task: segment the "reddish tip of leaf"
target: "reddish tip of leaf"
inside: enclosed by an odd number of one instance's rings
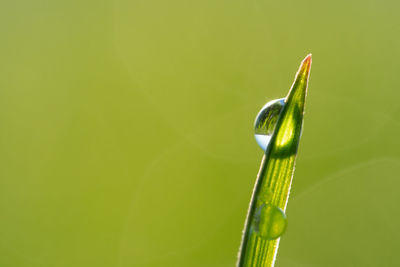
[[[312,54],[308,54],[302,62],[299,69],[298,74],[298,78],[305,79],[307,79],[311,68],[312,60]]]
[[[312,54],[308,54],[310,55],[307,55],[305,59],[303,60],[302,65],[302,69],[306,70],[308,73],[311,66],[312,60]]]
[[[306,63],[307,61],[307,64],[311,63],[312,58],[312,54],[310,54],[312,53],[308,54],[304,60],[302,61]]]

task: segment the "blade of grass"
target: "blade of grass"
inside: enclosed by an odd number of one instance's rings
[[[242,238],[237,267],[269,267],[274,265],[280,239],[268,240],[260,236],[255,230],[253,226],[256,223],[264,223],[259,220],[268,220],[268,213],[263,216],[256,215],[256,211],[263,203],[259,196],[272,193],[271,204],[285,211],[289,195],[295,164],[296,157],[302,129],[305,100],[306,95],[311,64],[311,53],[303,60],[297,73],[293,84],[285,100],[285,104],[280,114],[272,137],[263,157],[250,204]]]

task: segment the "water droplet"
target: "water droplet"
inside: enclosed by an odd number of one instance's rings
[[[254,229],[260,237],[264,239],[271,240],[275,239],[281,236],[285,232],[287,224],[287,219],[285,214],[280,208],[270,204],[263,204],[256,209],[255,215],[253,223]]]
[[[284,98],[280,99],[273,100],[269,102],[261,109],[256,118],[254,127],[255,133],[255,138],[259,146],[265,151],[270,141],[272,134],[274,130],[280,113],[285,103]]]
[[[269,203],[272,199],[273,194],[272,190],[268,187],[267,188],[263,188],[258,197],[258,201],[261,203]]]

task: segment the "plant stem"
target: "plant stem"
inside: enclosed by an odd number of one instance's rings
[[[305,99],[307,91],[308,82],[311,65],[311,53],[303,60],[297,73],[293,84],[285,100],[285,104],[280,114],[273,134],[263,157],[253,192],[248,212],[241,244],[237,266],[240,267],[269,267],[274,266],[275,259],[277,252],[280,238],[269,240],[264,238],[259,235],[254,227],[255,223],[264,223],[259,220],[269,220],[268,215],[261,217],[255,213],[263,203],[259,196],[272,191],[271,205],[275,206],[284,211],[286,210],[294,169],[297,152],[302,129]]]

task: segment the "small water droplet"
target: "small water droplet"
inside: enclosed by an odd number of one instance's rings
[[[287,219],[285,214],[280,208],[270,204],[263,204],[256,209],[255,215],[253,223],[254,229],[260,237],[264,239],[271,240],[275,239],[281,236],[285,232],[287,225]]]
[[[285,103],[284,98],[280,99],[273,100],[269,102],[261,109],[256,118],[254,127],[255,133],[255,138],[259,146],[265,151],[269,143],[277,122],[280,113]]]
[[[262,188],[262,193],[261,191],[258,197],[258,201],[261,203],[269,203],[272,199],[273,194],[272,190],[268,187],[263,189]]]

